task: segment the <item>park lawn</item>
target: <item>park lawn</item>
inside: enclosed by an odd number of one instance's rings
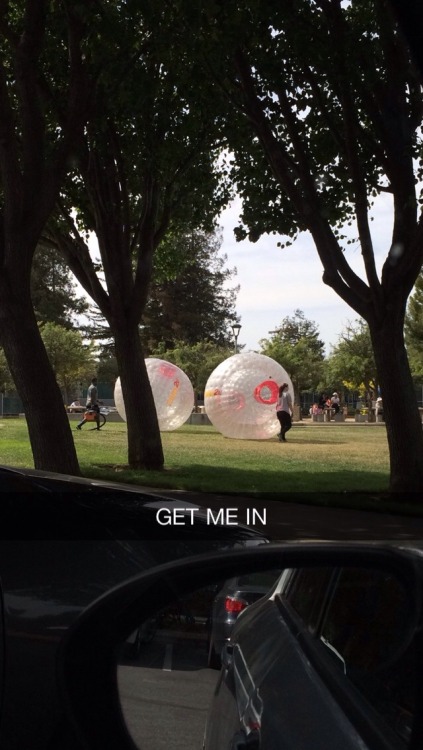
[[[369,493],[376,496],[388,491],[389,461],[385,427],[381,425],[326,425],[298,424],[289,432],[287,444],[279,443],[276,438],[264,441],[233,440],[225,438],[212,427],[185,425],[175,432],[161,433],[165,458],[165,469],[161,472],[134,471],[127,468],[126,427],[125,423],[109,422],[100,433],[86,426],[80,433],[75,431],[74,437],[82,473],[86,476],[159,488],[188,490],[212,493],[240,493],[258,496],[268,493],[310,493],[310,499],[320,493]],[[18,467],[33,467],[25,419],[0,419],[0,463]],[[73,429],[77,423],[70,422]]]

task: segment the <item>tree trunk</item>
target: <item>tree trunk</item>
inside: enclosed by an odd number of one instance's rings
[[[27,423],[35,468],[48,471],[80,475],[77,456],[68,419],[60,391],[47,355],[29,299],[18,302],[14,294],[2,284],[1,292],[2,300],[0,327],[0,338],[17,391],[22,401]]]
[[[124,320],[114,326],[115,350],[117,360],[126,415],[128,435],[128,462],[131,468],[145,468],[151,470],[162,470],[164,462],[164,458],[156,410],[151,387],[146,367],[138,330],[138,325],[130,325]]]
[[[387,311],[382,325],[369,324],[383,403],[383,411],[386,425],[391,467],[390,490],[394,492],[423,492],[423,430],[403,337],[403,316],[393,309]]]

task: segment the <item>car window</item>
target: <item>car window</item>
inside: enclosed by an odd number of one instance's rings
[[[396,578],[384,572],[357,568],[332,570],[325,568],[309,568],[294,570],[287,580],[281,596],[289,608],[299,615],[308,629],[314,634],[335,667],[338,675],[344,675],[347,682],[356,689],[367,707],[371,707],[398,737],[406,741],[410,739],[414,713],[417,682],[416,666],[418,657],[415,640],[410,637],[408,625],[409,605],[405,591]]]
[[[413,719],[416,679],[416,663],[415,642],[404,643],[407,633],[407,621],[408,603],[405,591],[396,578],[378,571],[349,569],[341,571],[321,629],[321,641],[334,654],[338,655],[345,675],[391,728],[404,739],[409,739]]]
[[[304,568],[294,570],[292,576],[287,579],[284,597],[291,607],[301,618],[310,630],[315,630],[320,618],[329,583],[334,574],[333,569],[325,568]]]
[[[272,570],[268,571],[260,571],[238,577],[237,581],[240,586],[255,586],[268,588],[270,589],[275,583],[280,575],[281,571],[279,570]]]

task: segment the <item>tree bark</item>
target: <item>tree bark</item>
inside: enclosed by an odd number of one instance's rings
[[[11,19],[6,3],[0,4],[2,56],[0,63],[0,167],[2,192],[0,210],[0,338],[14,382],[24,406],[35,468],[79,475],[80,471],[68,419],[57,383],[38,329],[31,301],[30,280],[33,255],[42,230],[53,209],[65,176],[70,166],[69,162],[86,120],[94,89],[88,73],[89,61],[81,48],[92,23],[92,19],[83,20],[81,13],[66,2],[60,12],[56,7],[51,19],[49,4],[44,1],[31,0],[22,4]],[[44,57],[56,48],[57,56],[57,76],[51,76]]]
[[[150,470],[162,470],[164,462],[164,458],[155,405],[141,344],[137,323],[130,324],[122,318],[113,328],[115,344],[115,352],[119,370],[126,415],[128,438],[128,462],[131,468],[144,468]]]
[[[30,299],[29,290],[27,292],[16,283],[16,294],[3,276],[0,285],[0,293],[2,300],[0,311],[0,342],[3,347],[16,388],[22,401],[27,423],[35,468],[50,471],[75,475],[80,475],[78,461],[68,419],[60,391],[56,381],[42,341]]]
[[[146,293],[151,273],[150,264],[139,277],[137,285],[133,280],[131,262],[121,262],[121,258],[125,258],[125,252],[117,253],[118,243],[109,242],[114,233],[101,226],[97,230],[104,261],[107,292],[101,284],[90,259],[88,247],[69,219],[74,237],[55,231],[48,238],[54,242],[78,280],[95,302],[108,322],[114,339],[116,357],[125,407],[128,435],[128,462],[131,468],[162,469],[164,460],[160,434],[152,391],[146,368],[138,327],[143,305],[141,301]]]
[[[373,321],[369,321],[369,325],[383,402],[384,417],[386,425],[391,467],[390,488],[391,492],[414,493],[423,492],[423,435],[422,424],[417,405],[414,387],[404,342],[403,329],[403,316],[390,306],[386,311],[382,325],[376,325]]]

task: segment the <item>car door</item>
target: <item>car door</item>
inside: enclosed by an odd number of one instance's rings
[[[409,608],[406,592],[395,576],[383,571],[355,568],[333,570],[328,580],[326,570],[306,569],[296,571],[276,600],[285,620],[297,634],[297,641],[310,663],[314,679],[320,681],[336,701],[336,713],[342,714],[358,734],[366,747],[385,749],[410,747],[418,683],[418,627],[413,638],[407,619]]]
[[[259,750],[325,750],[329,747],[345,750],[402,750],[410,746],[417,680],[418,649],[415,641],[408,643],[408,628],[404,626],[408,606],[402,589],[392,577],[379,572],[357,569],[327,569],[309,568],[292,571],[272,596],[253,605],[241,615],[235,627],[216,691],[206,733],[206,750],[216,750],[220,747]]]
[[[280,604],[281,596],[275,594],[251,606],[240,617],[234,629],[230,644],[223,656],[223,667],[215,693],[212,710],[208,719],[205,750],[217,750],[221,748],[257,750],[326,750],[331,747],[346,750],[367,750],[356,731],[345,718],[344,713],[337,708],[336,702],[319,677],[311,668],[310,661],[299,643],[300,632],[306,626],[297,618],[283,617]],[[309,609],[317,613],[320,609],[319,601]]]

